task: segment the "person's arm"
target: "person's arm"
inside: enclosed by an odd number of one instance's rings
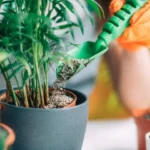
[[[122,48],[116,43],[118,42],[113,41],[115,42],[111,42],[110,46],[109,44],[109,49],[105,54],[104,56],[109,68],[110,72],[113,82],[114,86],[116,91],[119,91],[117,90],[118,88],[118,80],[119,82],[118,77],[118,75],[120,71],[119,72],[120,66],[121,57],[122,53]]]
[[[117,92],[121,101],[128,109],[129,110],[134,113],[133,111],[139,109],[147,109],[150,105],[150,56],[149,52],[147,48],[143,48],[140,50],[135,52],[131,52],[123,50],[116,42],[114,42],[110,44],[110,47],[108,52],[107,52],[105,56],[109,66],[113,81]],[[132,114],[135,115],[137,114]]]
[[[138,116],[138,115],[138,109],[141,114],[139,114],[139,116],[142,116],[147,113],[148,108],[150,108],[150,103],[148,103],[149,98],[150,81],[149,74],[150,76],[150,55],[148,51],[148,46],[150,49],[150,34],[147,34],[147,30],[148,32],[150,28],[148,17],[149,19],[150,5],[150,1],[147,2],[141,9],[134,14],[130,20],[130,25],[118,39],[110,44],[108,52],[105,55],[107,61],[109,66],[114,84],[117,92],[121,100],[125,105],[132,113],[134,116]],[[112,0],[110,5],[106,8],[110,8],[112,14],[116,12],[122,7],[125,2],[125,0]],[[141,113],[143,110],[143,114]],[[106,7],[105,5],[104,10]]]
[[[149,19],[150,11],[150,0],[149,0],[144,7],[143,7],[133,15],[130,21],[131,26],[126,29],[122,36],[117,40],[118,46],[116,42],[111,43],[108,51],[105,55],[106,59],[108,63],[117,94],[118,94],[121,101],[124,105],[132,114],[136,123],[138,131],[138,150],[146,150],[145,141],[145,134],[150,131],[150,74],[150,53],[148,47],[150,48],[150,35],[148,32],[150,29]],[[110,7],[114,9],[111,12],[113,13],[115,8],[122,5],[126,0],[112,0],[112,4],[114,5]],[[145,46],[145,48],[142,47]]]
[[[150,106],[150,56],[149,52],[147,48],[142,48],[142,49],[133,53],[132,52],[124,51],[123,50],[122,56],[121,63],[120,61],[119,86],[119,91],[120,97],[123,102],[127,107],[128,109],[132,110],[132,114],[135,116],[138,116],[138,111],[135,110],[145,110],[149,108]]]

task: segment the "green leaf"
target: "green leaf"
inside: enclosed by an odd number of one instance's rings
[[[12,37],[19,36],[21,36],[23,38],[21,41],[25,40],[23,39],[25,38],[27,38],[33,41],[34,42],[36,42],[36,39],[32,36],[31,35],[20,32],[16,32],[18,31],[12,33]]]
[[[100,9],[102,11],[102,15],[104,18],[104,13],[102,7],[94,0],[86,0],[87,4],[91,5],[89,6],[92,7],[95,12],[96,12],[99,17],[101,17],[101,14]]]
[[[85,6],[82,1],[81,3],[81,0],[76,0],[79,4],[82,9],[84,10],[85,14],[89,17],[90,21],[92,24],[93,26],[94,24],[94,20],[91,14],[88,10],[86,6],[85,8]]]
[[[16,74],[20,72],[21,71],[23,71],[21,70],[25,67],[24,66],[20,67],[21,66],[18,67],[12,71],[10,75],[8,76],[8,80],[10,80],[12,78],[16,76]]]
[[[2,4],[3,0],[0,0],[0,6]]]
[[[27,71],[25,71],[23,75],[22,86],[22,88],[24,88],[28,79],[29,79],[29,76]]]
[[[44,52],[44,57],[45,57],[49,58],[50,56],[50,45],[48,41],[44,39],[45,40],[41,40]]]
[[[72,23],[72,22],[69,15],[68,14],[67,10],[65,10],[67,9],[63,7],[65,6],[59,5],[62,10],[63,14],[64,15],[66,20],[69,24]],[[69,29],[71,35],[74,41],[75,38],[74,33],[74,32],[71,26]]]
[[[8,56],[9,58],[12,53],[5,51],[7,50],[0,49],[0,62],[1,62],[8,58]]]
[[[79,25],[80,28],[82,33],[84,33],[84,29],[83,26],[82,21],[77,11],[74,7],[72,3],[66,0],[64,3],[64,4],[69,10],[71,12],[75,15],[78,21]],[[62,6],[63,6],[63,5],[62,4]]]
[[[51,32],[47,33],[44,34],[51,40],[55,40],[54,41],[59,43],[61,41],[60,37],[57,36]]]
[[[78,25],[74,23],[69,23],[71,24],[66,24],[53,27],[54,30],[59,29],[64,29],[72,27],[76,27],[74,26],[78,27]]]
[[[11,69],[13,69],[17,67],[22,67],[22,64],[19,62],[15,62],[10,64],[9,64],[4,68],[1,70],[4,72],[6,72],[10,70]]]
[[[31,70],[30,66],[27,61],[22,54],[15,54],[15,56],[14,57],[23,64],[27,71],[29,75],[30,77],[32,73]]]

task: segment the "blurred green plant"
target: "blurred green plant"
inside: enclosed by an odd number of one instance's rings
[[[66,46],[66,42],[64,41],[63,36],[70,33],[74,40],[74,32],[73,27],[78,27],[84,34],[84,26],[81,18],[76,7],[75,3],[78,4],[89,18],[92,24],[94,23],[92,16],[86,6],[83,2],[83,0],[0,0],[0,19],[0,68],[6,82],[6,102],[11,102],[17,106],[32,107],[36,107],[40,108],[45,106],[48,102],[49,95],[48,86],[48,77],[49,79],[48,72],[51,63],[57,61],[64,56],[63,50],[64,50]],[[86,0],[85,2],[92,7],[99,16],[103,13],[101,7],[93,0]],[[12,85],[12,79],[15,79],[18,91],[16,93]],[[76,18],[77,21],[72,21],[70,14],[73,14]],[[61,47],[60,52],[55,48],[59,46]],[[63,31],[63,35],[59,35],[58,32]],[[18,81],[18,78],[21,78],[21,82]]]
[[[0,150],[10,150],[11,149],[11,145],[14,143],[15,139],[15,135],[12,129],[6,125],[1,123],[0,124]]]
[[[2,128],[0,126],[0,150],[4,150],[5,145],[5,141],[7,137],[8,136],[6,131]]]

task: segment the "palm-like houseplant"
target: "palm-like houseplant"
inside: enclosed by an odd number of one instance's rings
[[[88,10],[81,0],[12,0],[0,0],[1,13],[0,14],[1,19],[0,24],[0,68],[6,82],[6,96],[0,100],[2,100],[8,103],[18,106],[38,108],[44,108],[48,104],[49,96],[49,90],[48,79],[50,78],[48,75],[48,71],[52,63],[56,61],[63,57],[67,62],[67,54],[58,50],[65,50],[69,42],[64,41],[63,36],[70,33],[73,39],[74,37],[74,32],[73,27],[79,27],[82,33],[84,32],[84,26],[81,18],[73,2],[79,5],[90,18],[91,22],[93,22],[92,18]],[[22,143],[19,141],[16,145],[15,149],[40,149],[44,148],[44,147],[37,145],[37,147],[28,146],[23,144],[23,141],[28,139],[27,138],[23,139],[22,132],[18,125],[24,126],[25,122],[30,120],[29,117],[23,120],[23,122],[17,118],[19,114],[12,114],[15,113],[19,113],[20,107],[11,107],[16,110],[11,112],[11,114],[5,112],[6,109],[2,110],[2,121],[11,126],[16,131],[16,135],[18,139],[22,139]],[[94,0],[87,0],[85,1],[100,14],[98,6]],[[54,141],[53,144],[51,142],[52,148],[49,147],[50,143],[45,143],[45,149],[59,149]],[[81,118],[77,115],[74,119],[80,122],[85,120],[84,127],[85,128],[87,119],[87,115],[83,115],[85,119]],[[30,123],[27,124],[28,131],[25,129],[23,134],[33,131]],[[14,89],[11,80],[15,78],[17,89],[17,93]],[[42,114],[37,112],[31,115],[31,120],[33,120],[35,114],[36,117]],[[72,21],[70,14],[73,14],[76,18],[76,22]],[[11,116],[19,122],[15,124],[14,122],[10,121]],[[78,98],[81,97],[85,100],[85,97],[81,94],[76,93]],[[81,110],[87,113],[87,105]],[[81,144],[75,148],[70,148],[76,150],[81,148]],[[35,145],[36,142],[33,139],[29,141]],[[36,134],[32,135],[27,135],[35,139]],[[67,148],[62,148],[63,143],[59,145],[62,149],[67,150]],[[63,29],[63,35],[58,34]],[[79,140],[83,138],[84,132],[79,139]],[[27,111],[25,116],[27,116],[29,111],[25,109]],[[42,130],[49,130],[44,128],[44,124]],[[53,125],[57,126],[58,122]],[[46,113],[51,111],[49,109]],[[54,114],[54,121],[56,117]],[[81,114],[80,110],[77,111]],[[25,117],[20,115],[19,117]],[[43,122],[40,119],[39,122]],[[59,129],[57,127],[56,132]],[[48,134],[52,134],[49,131]],[[53,120],[50,121],[52,124]],[[73,116],[71,114],[70,118]],[[73,120],[72,124],[75,122]],[[20,78],[20,81],[17,79]],[[66,117],[63,118],[67,118],[67,114]],[[36,132],[39,130],[38,128]]]
[[[80,28],[82,33],[84,32],[84,28],[80,16],[77,11],[74,5],[70,0],[12,0],[1,0],[1,7],[5,4],[6,8],[1,14],[2,19],[0,25],[0,67],[7,84],[7,100],[8,102],[11,95],[13,101],[16,106],[22,106],[29,107],[29,105],[33,107],[43,107],[47,104],[48,100],[48,85],[48,72],[49,68],[53,61],[59,60],[60,56],[64,56],[65,55],[57,51],[58,45],[62,46],[62,49],[65,49],[65,44],[62,37],[55,32],[62,29],[66,29],[66,34],[70,33],[74,39],[74,32],[72,27],[76,26]],[[20,97],[17,96],[12,86],[11,81],[12,77],[16,80],[16,84],[20,94],[19,93]],[[77,19],[77,23],[75,23],[70,19],[69,11],[75,15]],[[87,8],[82,4],[81,0],[77,0],[77,1],[87,14],[88,12]],[[86,1],[97,9],[95,2],[92,0],[88,0]],[[20,84],[18,80],[19,76],[22,79]],[[41,81],[42,77],[44,78],[44,82]],[[32,100],[29,98],[32,97]]]

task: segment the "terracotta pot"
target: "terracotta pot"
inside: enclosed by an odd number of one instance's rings
[[[68,90],[65,90],[66,93],[70,94],[73,98],[75,100],[71,101],[73,102],[71,103],[64,108],[74,107],[76,105],[77,97],[74,93]]]
[[[145,140],[146,132],[147,134],[150,130],[150,120],[147,120],[141,117],[139,118],[134,118],[137,128],[138,142],[138,150],[146,150],[146,138]]]
[[[65,90],[66,95],[70,96],[74,99],[73,100],[71,103],[64,107],[64,108],[68,108],[76,106],[77,96],[72,92],[66,89]],[[53,89],[51,88],[49,88],[49,92],[53,91]]]
[[[9,147],[10,146],[14,143],[15,139],[15,134],[13,130],[11,128],[4,124],[0,123],[0,128],[4,129],[8,135],[7,136],[5,140],[4,138],[4,148],[1,150],[7,150]]]
[[[71,90],[77,97],[77,99],[76,106],[68,108],[45,109],[35,108],[30,108],[18,107],[6,103],[2,103],[2,109],[0,110],[2,123],[6,124],[12,128],[15,131],[16,135],[16,140],[12,148],[15,150],[81,150],[84,138],[87,123],[88,119],[88,101],[86,97],[81,93],[77,91],[73,90]],[[6,91],[1,89],[0,94],[5,92]]]

